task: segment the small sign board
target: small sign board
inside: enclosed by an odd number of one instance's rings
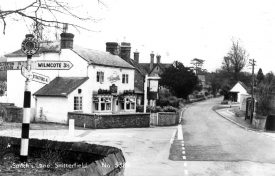
[[[48,61],[44,60],[46,61],[36,61],[32,62],[32,69],[39,70],[68,70],[72,68],[73,66],[73,64],[69,61]]]
[[[24,66],[23,68],[22,66],[21,73],[23,76],[31,81],[40,82],[38,83],[48,84],[50,82],[50,78],[47,76],[37,73],[27,70]]]
[[[47,76],[33,72],[32,73],[33,75],[32,80],[40,83],[47,84],[50,82],[50,78]]]
[[[24,66],[26,66],[26,61],[15,61],[13,62],[0,62],[0,71],[13,70],[22,70],[20,69]]]

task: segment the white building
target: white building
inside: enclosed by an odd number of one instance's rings
[[[112,52],[106,42],[106,52],[99,51],[73,46],[73,34],[63,33],[61,36],[61,50],[58,43],[44,43],[41,48],[38,54],[34,55],[32,59],[34,61],[40,60],[53,61],[70,61],[74,66],[69,70],[34,70],[34,72],[44,75],[49,76],[52,81],[47,85],[31,81],[31,91],[34,95],[31,100],[32,118],[54,122],[67,123],[67,113],[71,111],[80,111],[84,113],[114,113],[135,112],[136,106],[136,97],[134,93],[134,68],[128,63]],[[9,70],[7,73],[7,91],[8,101],[21,108],[23,104],[24,85],[25,79],[21,74],[21,70]],[[26,61],[26,56],[19,50],[6,55],[8,62],[13,61]]]
[[[236,102],[241,103],[241,95],[245,96],[249,95],[246,85],[240,81],[238,81],[229,92],[230,92],[232,100],[232,101]]]

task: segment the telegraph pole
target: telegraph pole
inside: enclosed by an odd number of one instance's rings
[[[252,124],[254,109],[254,84],[255,86],[254,72],[255,62],[257,62],[253,59],[250,59],[249,62],[252,66],[252,92],[251,96],[252,100],[251,101],[252,104],[251,113],[250,123]]]
[[[22,131],[21,136],[20,157],[20,161],[22,162],[26,162],[28,157],[29,139],[29,129],[30,125],[31,109],[31,92],[30,85],[32,78],[32,74],[26,74],[25,88],[24,95],[23,110]],[[37,52],[39,48],[39,44],[32,34],[27,34],[25,39],[22,43],[21,49],[27,56],[27,61],[26,68],[22,67],[22,71],[23,72],[26,72],[31,73],[31,61],[32,55],[33,55]],[[25,71],[23,71],[23,70],[27,70]]]

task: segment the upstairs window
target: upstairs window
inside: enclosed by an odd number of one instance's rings
[[[100,71],[98,71],[97,74],[97,82],[103,83],[104,81],[104,72]]]
[[[74,99],[74,110],[78,111],[82,111],[82,97],[80,96],[75,96]]]
[[[129,75],[127,74],[122,74],[122,83],[124,84],[128,84],[129,80]]]

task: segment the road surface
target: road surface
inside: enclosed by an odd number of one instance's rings
[[[221,99],[213,99],[202,102],[196,103],[185,111],[182,122],[182,128],[183,140],[175,140],[170,150],[170,154],[169,158],[174,161],[183,161],[185,164],[185,175],[204,175],[208,176],[218,175],[216,176],[226,175],[231,176],[238,175],[253,175],[258,176],[275,175],[275,140],[260,133],[252,131],[248,131],[228,121],[220,116],[212,110],[213,106],[221,102]]]

